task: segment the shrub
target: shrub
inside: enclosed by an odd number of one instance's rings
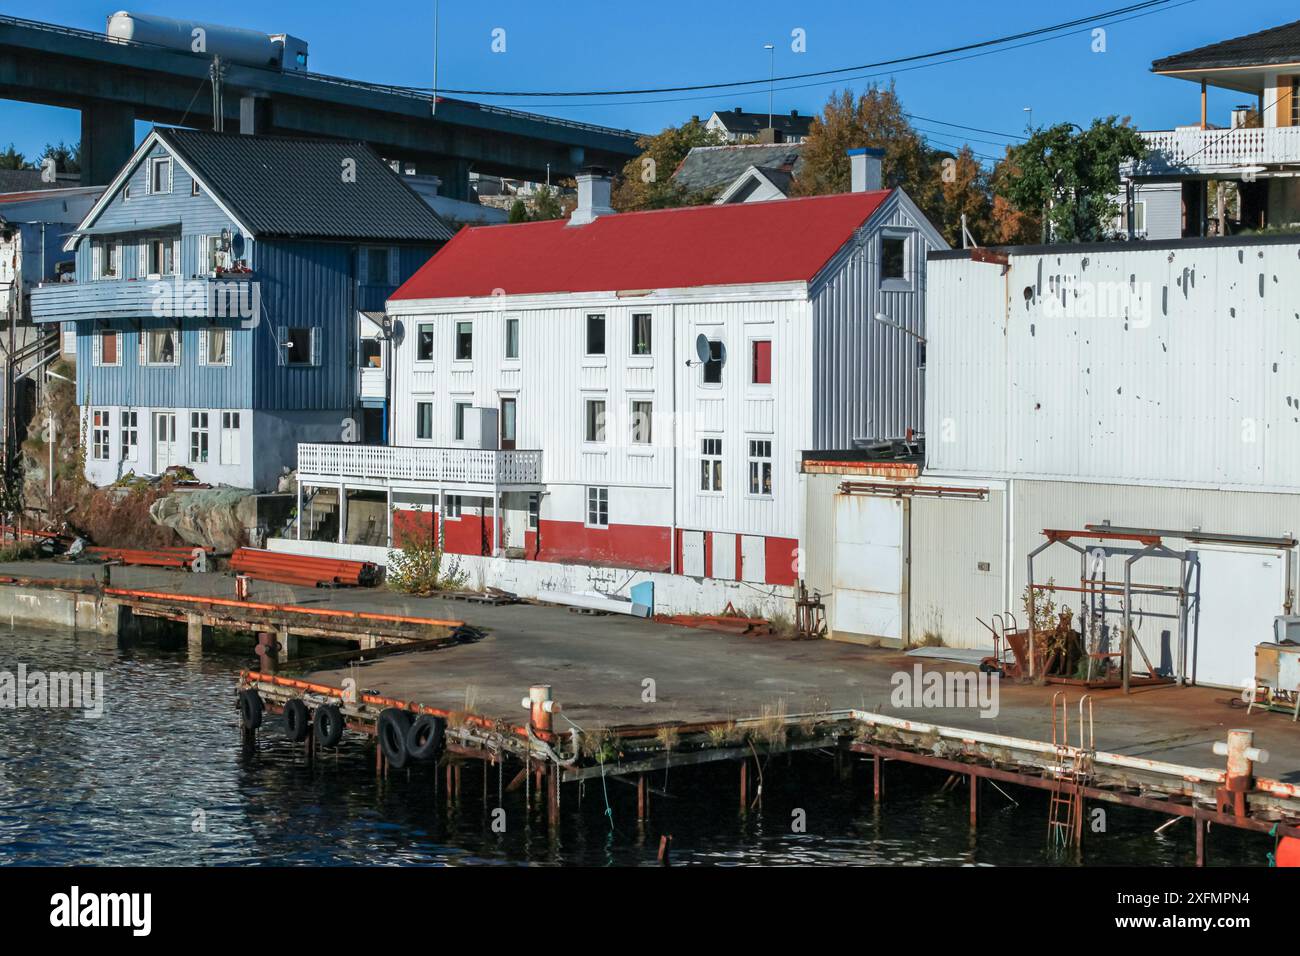
[[[458,590],[463,588],[468,577],[454,557],[448,561],[444,569],[444,552],[435,542],[414,540],[413,536],[406,539],[401,550],[389,550],[386,578],[387,588],[405,593],[425,595],[444,590]]]

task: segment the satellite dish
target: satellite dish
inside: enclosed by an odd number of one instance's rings
[[[404,324],[401,320],[396,320],[391,323],[389,331],[389,335],[395,346],[401,346],[404,340],[405,329]]]
[[[706,335],[702,333],[697,336],[695,345],[697,356],[701,363],[707,363],[711,358],[711,348],[710,341]]]

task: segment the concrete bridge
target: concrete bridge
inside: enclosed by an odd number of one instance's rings
[[[383,155],[443,178],[442,195],[468,199],[470,170],[541,181],[549,170],[552,177],[572,175],[585,164],[618,168],[636,153],[635,133],[441,97],[433,111],[428,93],[304,72],[291,72],[224,63],[220,114],[223,130],[364,140]],[[134,151],[134,121],[212,129],[215,115],[209,56],[136,43],[125,43],[94,32],[9,17],[0,17],[0,96],[4,98],[81,110],[83,185],[106,184]]]

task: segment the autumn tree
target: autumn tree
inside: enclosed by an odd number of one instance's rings
[[[640,137],[637,144],[642,153],[626,163],[618,176],[611,198],[612,207],[621,212],[696,204],[711,201],[712,195],[690,192],[672,179],[673,174],[687,154],[695,147],[721,145],[727,141],[719,131],[709,130],[698,117],[676,127],[669,127],[657,134]]]
[[[978,244],[992,243],[992,201],[988,175],[968,145],[963,147],[954,155],[940,156],[938,160],[942,214],[934,223],[948,243],[954,247],[963,246],[962,225],[964,215],[969,232]]]
[[[814,118],[802,151],[802,162],[795,191],[799,195],[815,195],[846,192],[852,187],[847,149],[869,147],[883,149],[882,180],[885,186],[900,185],[932,220],[938,222],[944,212],[938,156],[928,148],[922,136],[912,128],[892,83],[888,87],[872,86],[856,97],[849,88],[832,95],[820,115]]]
[[[1041,214],[1036,210],[1020,210],[1005,196],[1005,180],[1021,175],[1008,147],[1005,156],[995,165],[989,179],[992,196],[988,239],[981,237],[980,242],[992,245],[1017,245],[1037,243],[1041,238]]]
[[[1008,158],[1015,170],[998,181],[999,193],[1020,211],[1043,210],[1045,240],[1060,242],[1083,242],[1103,239],[1118,212],[1119,171],[1121,164],[1143,157],[1147,151],[1143,138],[1125,121],[1112,116],[1094,121],[1087,131],[1069,122],[1035,130],[1027,142],[1011,148]]]

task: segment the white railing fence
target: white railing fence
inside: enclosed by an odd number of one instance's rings
[[[541,482],[542,452],[538,450],[489,450],[461,448],[302,443],[298,445],[298,469],[300,474],[379,481],[389,479],[449,484],[480,484],[484,485],[537,484]]]
[[[1300,163],[1300,127],[1271,127],[1267,128],[1211,129],[1181,129],[1169,131],[1154,131],[1140,133],[1153,152],[1146,162],[1146,166],[1170,170],[1195,169],[1272,164]]]

